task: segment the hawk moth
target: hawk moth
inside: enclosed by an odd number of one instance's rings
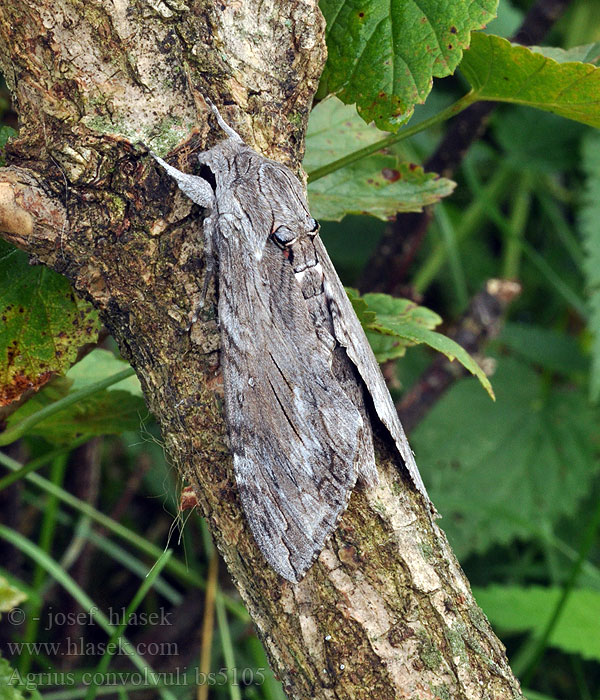
[[[414,484],[429,504],[427,493],[373,352],[319,236],[317,223],[310,214],[302,185],[290,169],[253,151],[223,119],[210,100],[206,100],[227,138],[199,156],[199,162],[213,172],[215,187],[206,179],[181,172],[152,154],[190,199],[206,209],[204,228],[207,274],[218,271],[218,313],[226,415],[235,474],[243,508],[257,544],[272,568],[290,582],[300,581],[335,528],[358,478],[366,486],[378,483],[367,403],[371,404],[393,441]]]

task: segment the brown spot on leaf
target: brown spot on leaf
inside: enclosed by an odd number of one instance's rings
[[[395,169],[388,168],[384,168],[381,172],[383,177],[390,182],[394,182],[400,179],[401,176],[399,171]]]
[[[457,28],[454,26],[452,26],[450,27],[450,31],[452,34],[456,34],[457,32]]]
[[[55,373],[51,372],[45,372],[35,377],[31,377],[21,374],[17,374],[11,378],[11,383],[3,386],[0,395],[0,406],[8,405],[21,398],[24,393],[29,390],[36,391],[49,381]]]

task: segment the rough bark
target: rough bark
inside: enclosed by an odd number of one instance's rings
[[[217,544],[290,698],[407,698],[521,698],[503,649],[477,605],[443,534],[430,522],[421,499],[407,484],[386,443],[378,442],[381,487],[368,493],[357,489],[336,533],[306,578],[296,586],[283,581],[264,563],[243,518],[232,475],[221,408],[217,324],[214,312],[206,313],[189,334],[184,328],[202,287],[201,212],[179,193],[136,142],[150,143],[161,153],[180,144],[180,167],[193,148],[204,147],[212,136],[200,93],[208,94],[251,146],[298,169],[307,115],[325,57],[323,21],[313,0],[251,2],[240,0],[214,5],[206,0],[152,0],[148,3],[99,0],[18,0],[0,5],[0,59],[22,120],[20,136],[9,148],[8,167],[0,171],[0,227],[9,240],[68,277],[78,291],[91,299],[140,378],[148,403],[160,423],[168,452],[183,479],[192,483]]]

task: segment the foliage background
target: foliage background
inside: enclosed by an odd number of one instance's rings
[[[444,121],[373,156],[310,184],[311,207],[324,219],[341,218],[347,211],[374,210],[381,217],[346,215],[341,222],[322,221],[322,235],[345,284],[356,287],[394,211],[411,210],[410,195],[425,204],[442,198],[405,283],[412,297],[444,319],[443,332],[465,312],[470,298],[491,278],[519,279],[523,292],[510,307],[500,335],[484,351],[494,362],[493,403],[475,378],[458,378],[409,436],[420,468],[446,531],[484,609],[506,645],[513,669],[522,679],[528,698],[600,698],[600,585],[599,508],[600,435],[597,402],[600,397],[600,134],[593,127],[521,105],[503,104],[494,111],[485,137],[474,144],[454,176],[457,188],[402,165],[427,161],[447,127]],[[64,397],[76,397],[68,408],[26,429],[18,442],[7,440],[0,462],[7,469],[0,483],[0,623],[0,677],[13,680],[35,674],[38,690],[47,698],[94,697],[104,691],[98,686],[74,692],[85,672],[142,672],[146,665],[163,672],[205,673],[207,698],[279,698],[283,696],[225,571],[221,571],[202,520],[178,509],[181,487],[164,457],[158,432],[133,376],[104,387],[115,374],[127,374],[110,339],[100,334],[100,347],[86,354],[62,377],[57,377],[7,419],[5,436]],[[14,313],[4,320],[2,342],[29,349],[20,371],[40,374],[48,362],[60,361],[51,371],[65,370],[77,357],[77,348],[65,337],[64,347],[56,345],[52,317],[68,318],[81,344],[93,340],[99,328],[93,312],[72,294],[59,277],[27,264],[26,258],[3,242],[0,246],[0,301]],[[329,100],[318,105],[310,123],[305,166],[309,172],[383,136],[358,118],[354,109]],[[600,10],[582,0],[572,5],[544,43],[566,48],[600,42]],[[426,345],[408,347],[402,332],[393,338],[400,359],[385,370],[399,402],[433,361]],[[416,108],[410,126],[434,117],[467,92],[463,73],[437,81],[425,104]],[[510,37],[522,20],[527,3],[503,3],[487,32]],[[358,110],[384,128],[397,128],[410,113],[411,94],[389,104],[396,116],[379,116],[360,106]],[[100,614],[78,620],[77,613],[94,606],[100,611],[136,611],[126,632]],[[124,634],[143,654],[103,653],[101,645]],[[0,139],[6,139],[17,125],[5,89],[0,100],[3,123]],[[192,697],[196,688],[189,682],[160,691],[163,697]],[[322,96],[337,88],[336,64],[331,61],[322,82]],[[61,652],[42,646],[16,653],[14,642],[58,643]],[[74,654],[62,654],[68,638],[90,646]],[[387,168],[407,177],[368,182]],[[450,55],[437,74],[451,73],[460,57]],[[30,691],[5,688],[0,697],[27,696]],[[353,103],[357,95],[349,85],[338,95]],[[56,674],[72,673],[73,683],[57,682]],[[141,688],[132,675],[123,693]],[[432,328],[436,323],[421,317],[408,320]],[[331,130],[332,149],[317,121]],[[9,470],[27,464],[17,481]],[[416,85],[419,99],[426,97],[427,85]],[[25,611],[21,624],[15,623],[14,609]],[[18,320],[30,308],[44,313]],[[368,195],[368,203],[356,208],[357,198]],[[30,337],[14,333],[14,327],[27,329]],[[368,65],[369,46],[359,48]]]

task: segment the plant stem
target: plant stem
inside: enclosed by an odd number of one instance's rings
[[[129,623],[128,621],[139,606],[152,586],[162,570],[172,555],[172,550],[166,550],[159,559],[148,572],[141,584],[137,592],[125,610],[119,625],[114,627],[108,643],[106,645],[106,649],[97,666],[93,676],[102,679],[105,675],[113,658],[117,652],[121,653],[121,647],[125,639],[123,635]],[[100,686],[96,683],[92,683],[89,688],[84,700],[95,700]],[[157,674],[156,678],[160,678]]]
[[[522,251],[522,241],[525,232],[525,228],[530,210],[531,198],[529,173],[526,169],[519,178],[515,192],[509,224],[509,233],[504,242],[504,256],[502,278],[507,279],[519,279],[520,262]]]
[[[521,248],[523,253],[550,283],[569,305],[573,307],[584,320],[588,318],[588,310],[585,301],[563,281],[559,274],[554,271],[546,261],[544,257],[537,252],[534,247],[521,237],[515,239],[509,222],[500,211],[497,203],[488,195],[488,187],[483,188],[478,183],[474,172],[465,164],[464,171],[480,204],[486,207],[486,214],[498,227],[503,233],[506,239],[514,238]]]
[[[60,500],[108,530],[151,557],[158,560],[164,551],[146,539],[71,494],[38,474],[30,473],[24,478],[48,493],[57,495]],[[184,582],[205,589],[205,580],[185,563],[171,557],[165,568]],[[243,604],[233,600],[219,590],[216,597],[222,597],[225,605],[236,617],[244,622],[249,621],[249,616]],[[0,452],[0,464],[12,470],[20,469],[22,465],[15,460]]]
[[[0,446],[4,446],[10,444],[20,438],[29,430],[40,422],[85,398],[93,394],[109,387],[133,375],[135,370],[130,367],[102,380],[98,381],[70,394],[35,413],[29,416],[10,428],[0,435]]]
[[[457,241],[456,230],[450,218],[444,205],[440,203],[434,208],[434,217],[437,224],[446,249],[454,284],[454,289],[460,310],[463,310],[468,305],[468,292],[466,279],[458,248]]]
[[[581,274],[584,274],[584,265],[585,257],[580,244],[573,232],[572,228],[565,218],[563,212],[553,197],[549,196],[545,188],[540,187],[536,193],[540,205],[549,222]]]
[[[458,245],[464,240],[478,231],[484,222],[489,216],[489,207],[488,200],[495,200],[502,197],[511,180],[514,176],[511,168],[504,163],[495,173],[483,189],[487,197],[478,196],[463,214],[460,224],[456,227],[456,244]],[[413,282],[413,288],[419,293],[424,293],[441,269],[448,258],[448,251],[444,243],[441,242],[435,246],[414,277]]]
[[[308,183],[313,182],[353,163],[414,135],[428,128],[444,121],[461,112],[476,101],[473,92],[469,92],[457,101],[437,114],[409,128],[405,128],[400,131],[363,148],[353,152],[339,159],[308,173]]]
[[[583,565],[596,538],[600,527],[600,500],[599,500],[585,533],[579,549],[579,555],[571,570],[569,577],[563,588],[562,594],[549,620],[532,653],[531,659],[521,677],[522,685],[528,686],[542,658],[551,636],[554,631],[574,587],[581,572]]]
[[[86,594],[72,577],[60,568],[55,560],[35,544],[26,539],[23,535],[0,524],[0,538],[9,542],[37,564],[41,565],[56,581],[63,589],[75,599],[80,606],[102,630],[111,636],[115,629],[110,620],[99,608],[93,600]],[[122,637],[122,646],[124,655],[140,672],[148,674],[150,678],[156,677],[152,668],[137,651],[134,645],[129,642],[126,637]],[[171,691],[165,688],[156,688],[159,696],[164,700],[175,700],[175,697]]]
[[[59,507],[59,501],[55,494],[48,494],[43,512],[38,547],[49,556],[51,556],[52,542],[56,527],[56,518]],[[44,603],[43,594],[39,600],[31,606],[27,620],[25,632],[23,639],[25,649],[36,640],[39,630],[42,610]],[[62,485],[67,464],[67,453],[54,457],[52,464],[51,480]],[[36,561],[32,579],[33,590],[41,591],[47,572],[40,563]],[[29,653],[24,653],[21,658],[20,667],[21,674],[25,676],[29,673],[34,657]]]
[[[223,653],[229,684],[229,690],[230,700],[242,700],[238,681],[234,650],[225,607],[222,598],[216,598],[216,608],[217,622],[220,634]]]
[[[76,439],[68,445],[56,449],[48,452],[32,460],[25,464],[17,470],[0,479],[0,492],[15,482],[21,480],[31,472],[37,470],[56,457],[70,452],[89,440],[89,436],[83,436]],[[7,466],[2,462],[0,461],[0,466]]]
[[[200,677],[208,679],[211,668],[212,647],[214,627],[216,595],[218,587],[218,554],[216,548],[211,544],[211,550],[209,556],[209,561],[205,596],[204,607],[204,616],[202,628],[202,636],[200,658],[199,663]],[[199,685],[197,689],[197,700],[208,700],[210,687],[208,682],[204,682]]]

